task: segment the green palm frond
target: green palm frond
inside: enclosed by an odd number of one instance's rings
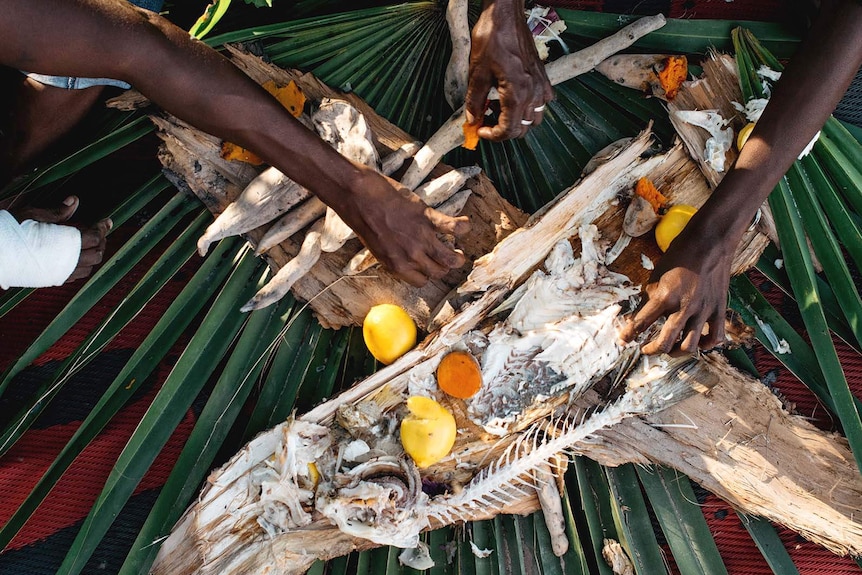
[[[185,332],[189,336],[182,355],[125,450],[64,561],[61,573],[79,573],[192,401],[198,398],[205,405],[186,447],[122,567],[122,573],[139,573],[150,564],[158,546],[148,544],[163,535],[191,499],[204,474],[258,433],[287,418],[293,410],[304,411],[376,369],[356,329],[324,330],[304,307],[289,298],[272,310],[241,317],[236,311],[266,272],[237,239],[223,241],[207,258],[132,357],[16,515],[0,531],[0,543],[11,540],[79,453],[118,412]],[[541,511],[529,517],[503,517],[423,534],[438,565],[431,573],[611,573],[600,553],[605,537],[618,538],[639,574],[669,571],[651,524],[649,511],[663,507],[661,523],[675,565],[695,565],[702,573],[721,573],[723,567],[685,477],[665,470],[605,469],[587,460],[576,460],[568,473],[563,498],[570,547],[562,561],[553,554]],[[329,84],[354,91],[385,117],[420,139],[427,139],[451,113],[442,96],[443,73],[449,54],[448,32],[440,1],[421,1],[338,12],[207,37],[211,45],[244,41],[259,41],[273,62],[310,71]],[[445,158],[456,166],[479,161],[504,196],[523,209],[533,212],[575,181],[593,153],[618,138],[635,135],[653,120],[659,141],[668,144],[674,134],[661,104],[591,73],[560,86],[542,124],[522,140],[500,144],[482,143],[477,152],[456,151]],[[133,265],[151,254],[158,263],[130,294],[134,301],[117,310],[74,356],[80,361],[105,345],[158,293],[160,288],[193,253],[193,236],[208,214],[193,199],[163,199],[180,212],[152,217],[144,230],[127,242],[5,374],[0,390],[71,328]],[[817,198],[838,242],[859,247],[858,171],[851,169],[860,156],[851,133],[830,124],[823,147],[813,155],[825,172],[808,181],[833,181],[835,196]],[[108,111],[85,144],[0,192],[3,198],[28,190],[50,190],[71,175],[152,131],[150,123],[139,115]],[[793,353],[780,358],[836,412],[846,397],[826,378],[841,366],[822,369],[815,351],[741,279],[734,284],[735,296],[753,325],[756,314],[792,345]],[[642,41],[642,48],[703,52],[711,45],[729,47],[731,22],[671,21],[665,30]],[[858,325],[844,271],[808,281],[828,286],[834,302],[823,296],[824,324],[843,337],[858,341]],[[313,565],[311,573],[410,573],[398,563],[399,549],[381,548]],[[569,25],[568,41],[586,43],[624,26],[625,18],[560,10]],[[166,181],[158,175],[120,207],[108,208],[118,228],[157,196],[163,198]],[[768,524],[749,522],[749,530],[776,573],[793,573],[792,566],[780,552]],[[756,32],[782,57],[795,46],[796,38],[775,26],[760,26]],[[38,391],[15,420],[29,424],[42,408]],[[26,299],[27,290],[6,293],[0,301],[0,316]],[[297,4],[297,13],[336,4],[309,0]],[[71,366],[65,366],[42,387],[50,391]],[[470,542],[493,553],[483,559],[472,554]],[[24,429],[2,428],[3,437],[13,441]],[[446,552],[450,543],[455,545],[451,563]],[[238,415],[248,406],[248,418]]]
[[[862,298],[845,260],[844,253],[833,229],[841,229],[841,239],[850,240],[847,252],[856,255],[862,248],[857,242],[859,231],[857,219],[862,212],[862,175],[851,161],[862,158],[862,145],[843,132],[836,119],[830,118],[821,137],[815,145],[816,154],[796,161],[768,199],[773,212],[789,281],[834,409],[852,449],[858,467],[862,470],[862,424],[858,402],[851,393],[833,341],[819,286],[819,279],[807,243],[811,241],[811,248],[823,267],[823,275],[856,342],[862,346]],[[732,32],[744,100],[764,97],[766,89],[756,71],[763,65],[780,72],[783,68],[776,58],[747,30],[738,28]],[[841,140],[840,147],[827,134]],[[824,203],[830,206],[829,214],[823,207]]]
[[[637,573],[652,573],[659,575],[668,571],[653,529],[648,509],[635,468],[631,463],[617,468],[605,468],[609,488],[611,492],[615,526],[623,544],[630,552],[630,558],[635,566]]]
[[[74,174],[154,131],[154,127],[148,119],[139,113],[128,113],[120,114],[110,110],[102,114],[103,129],[94,133],[89,141],[82,147],[12,182],[0,191],[0,199],[10,198],[42,188]]]
[[[705,54],[709,48],[730,52],[734,49],[731,38],[731,31],[738,26],[743,26],[751,31],[767,49],[780,58],[788,58],[794,53],[800,38],[784,24],[746,21],[686,19],[669,19],[665,26],[641,39],[633,46],[634,50],[646,53],[653,51],[695,54]],[[636,16],[562,9],[556,10],[566,23],[569,31],[585,39],[597,40],[638,18]]]
[[[690,482],[687,477],[673,470],[661,468],[648,469],[638,469],[638,475],[648,495],[660,525],[680,571],[687,574],[717,575],[726,574],[727,571],[698,504]]]

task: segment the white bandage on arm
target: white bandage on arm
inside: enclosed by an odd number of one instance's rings
[[[0,209],[0,288],[7,289],[11,287],[45,287],[62,285],[76,268],[81,252],[81,232],[73,227],[26,220],[20,223],[7,211]]]

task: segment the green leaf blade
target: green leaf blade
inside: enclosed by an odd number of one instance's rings
[[[58,572],[65,575],[78,575],[145,473],[179,422],[215,367],[210,358],[221,356],[247,319],[238,309],[237,302],[249,297],[258,289],[259,281],[253,277],[259,263],[248,248],[227,283],[218,296],[197,333],[191,340],[116,462],[104,488],[65,557]]]
[[[727,571],[695,497],[694,492],[687,477],[673,470],[657,467],[649,469],[638,468],[637,473],[670,547],[679,570],[687,575],[726,575]]]

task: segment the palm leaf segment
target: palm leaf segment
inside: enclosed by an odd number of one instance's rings
[[[74,459],[135,391],[129,382],[143,382],[186,329],[191,333],[180,360],[129,443],[59,571],[78,574],[85,565],[192,399],[205,387],[208,401],[186,447],[121,569],[125,573],[140,573],[151,563],[157,547],[148,544],[166,533],[215,461],[219,447],[231,452],[257,432],[285,419],[294,406],[307,407],[373,368],[354,331],[327,332],[289,298],[278,308],[241,318],[235,310],[262,279],[264,271],[237,240],[224,240],[199,268],[183,291],[12,519],[0,531],[0,542],[10,541]],[[663,511],[657,517],[675,560],[688,573],[719,573],[725,570],[685,479],[664,470],[605,469],[579,458],[568,475],[564,503],[570,547],[562,561],[551,553],[550,537],[539,512],[530,517],[502,517],[456,529],[448,528],[423,535],[441,572],[488,573],[494,572],[611,573],[601,555],[604,538],[619,539],[639,574],[668,572],[647,514],[648,504]],[[413,2],[282,23],[211,37],[210,44],[260,39],[273,62],[310,70],[328,84],[357,92],[383,115],[417,137],[427,138],[451,113],[440,95],[449,46],[442,6],[436,2]],[[859,455],[856,414],[826,328],[859,346],[858,293],[832,255],[841,241],[859,266],[862,175],[857,171],[862,148],[836,120],[830,120],[813,158],[793,168],[775,200],[785,245],[800,246],[803,229],[834,230],[816,253],[828,268],[824,279],[811,273],[805,249],[784,256],[800,260],[789,277],[761,261],[764,272],[791,288],[807,310],[806,322],[820,337],[809,346],[800,337],[792,340],[793,353],[779,357],[839,415]],[[482,143],[476,155],[457,150],[446,160],[457,165],[479,160],[505,196],[526,211],[534,211],[576,180],[588,158],[611,141],[636,134],[651,119],[659,138],[667,143],[673,134],[664,109],[656,102],[590,74],[559,86],[542,125],[522,140],[501,144]],[[94,276],[0,381],[0,391],[35,358],[47,349],[150,251],[163,250],[158,262],[129,295],[130,302],[109,316],[2,431],[4,451],[26,430],[53,395],[157,294],[164,281],[194,254],[194,239],[209,214],[179,195]],[[2,196],[50,189],[79,170],[151,131],[150,124],[137,115],[106,112],[90,143],[3,190]],[[653,49],[700,52],[729,38],[728,23],[675,22],[643,42]],[[383,548],[313,566],[312,572],[400,572],[395,549]],[[772,308],[740,279],[732,300],[747,318],[769,318],[773,334],[758,330],[762,341],[791,331]],[[158,175],[112,213],[119,225],[153,200],[163,201],[167,182]],[[616,16],[560,11],[571,28],[599,38],[623,25]],[[781,54],[795,41],[774,27],[759,26],[757,33]],[[794,572],[785,551],[772,545],[766,559],[781,572]],[[747,525],[758,544],[775,540],[770,525],[752,522]],[[0,302],[0,313],[5,313],[27,298],[28,290],[12,290]],[[752,43],[737,46],[741,61],[768,58],[766,51]],[[252,382],[260,386],[250,420],[239,418],[239,408],[251,394]],[[794,215],[787,195],[813,209]],[[218,294],[211,302],[199,297],[201,292]],[[206,370],[197,362],[203,353],[209,358]],[[473,554],[471,545],[495,552]],[[189,327],[198,311],[204,319]]]

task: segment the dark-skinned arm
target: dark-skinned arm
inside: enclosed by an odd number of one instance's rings
[[[782,75],[767,106],[734,165],[658,263],[645,289],[645,301],[621,332],[621,339],[630,341],[661,317],[667,318],[658,336],[643,346],[643,353],[695,352],[699,348],[708,349],[725,342],[724,322],[732,259],[735,249],[759,208],[808,143],[827,120],[862,64],[862,4],[856,0],[841,0],[832,10],[824,8]],[[702,336],[704,324],[708,324],[708,335]]]
[[[450,218],[431,209],[394,181],[346,159],[294,119],[274,98],[243,74],[224,57],[159,16],[115,0],[0,0],[0,64],[45,74],[116,78],[131,84],[160,107],[204,131],[246,147],[314,193],[337,212],[381,262],[402,279],[418,286],[464,264],[464,257],[438,239],[437,233],[460,235],[470,229],[466,218]]]
[[[496,126],[479,128],[478,134],[480,138],[497,141],[523,136],[531,128],[541,123],[545,104],[553,98],[553,90],[545,72],[544,65],[538,55],[532,35],[526,23],[523,0],[485,0],[482,12],[471,34],[471,49],[468,86],[465,107],[467,120],[471,123],[476,123],[482,118],[490,88],[496,87],[500,95],[501,112]]]

